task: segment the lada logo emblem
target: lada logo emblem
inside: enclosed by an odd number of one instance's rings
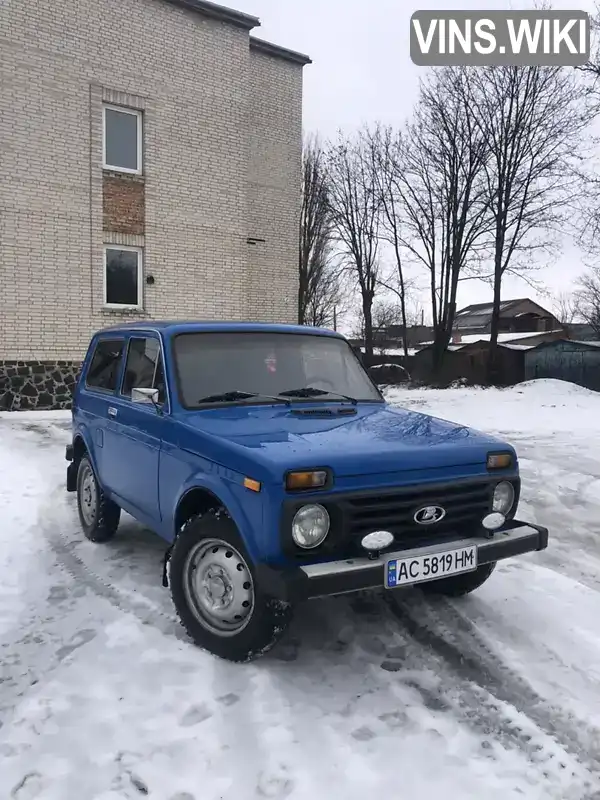
[[[420,509],[414,514],[414,519],[417,524],[424,525],[430,525],[441,521],[446,515],[446,510],[439,506],[428,506]]]

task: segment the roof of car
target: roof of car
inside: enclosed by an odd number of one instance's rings
[[[180,333],[205,332],[256,332],[277,333],[310,334],[323,335],[343,338],[340,334],[329,329],[305,326],[268,323],[231,321],[167,320],[146,320],[119,324],[102,329],[99,333],[107,332],[151,330],[160,331],[168,335],[174,335]]]

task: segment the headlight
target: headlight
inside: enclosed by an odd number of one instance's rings
[[[306,505],[299,509],[295,515],[292,522],[292,537],[297,545],[305,549],[311,549],[320,545],[325,539],[329,531],[330,525],[330,519],[327,510],[321,505],[314,504],[310,505]]]
[[[494,491],[493,502],[492,508],[494,512],[500,513],[506,516],[511,510],[513,506],[515,497],[515,492],[512,484],[508,482],[504,481],[497,484]]]

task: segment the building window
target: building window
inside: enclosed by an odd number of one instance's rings
[[[124,308],[138,309],[142,307],[142,281],[143,261],[141,248],[118,246],[106,246],[104,253],[104,287],[105,293],[104,302],[107,307],[126,309]]]
[[[104,146],[103,165],[105,169],[134,174],[142,174],[142,112],[115,106],[103,106],[103,136]]]

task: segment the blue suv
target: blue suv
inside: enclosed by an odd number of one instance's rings
[[[547,547],[548,530],[515,520],[520,488],[517,455],[510,445],[466,427],[387,404],[345,338],[331,331],[294,326],[214,322],[139,322],[102,330],[92,338],[73,397],[73,441],[67,448],[67,491],[76,492],[81,527],[90,541],[106,543],[116,534],[122,508],[167,541],[163,575],[181,622],[195,643],[228,660],[245,662],[269,650],[284,632],[295,604],[301,600],[380,587],[389,590],[419,584],[423,590],[454,596],[470,593],[488,579],[498,560]]]

